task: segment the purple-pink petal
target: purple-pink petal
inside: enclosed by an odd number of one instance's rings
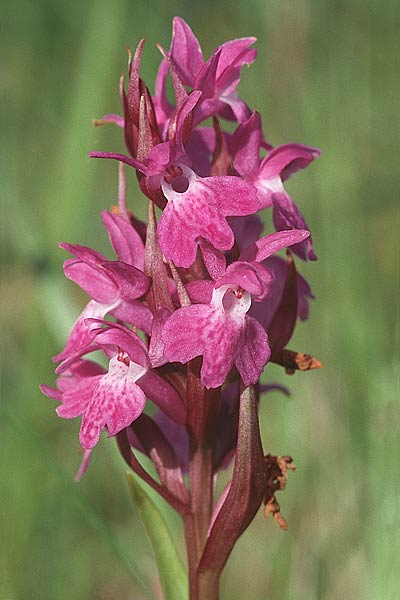
[[[136,333],[124,326],[116,323],[106,323],[106,327],[101,327],[94,329],[92,325],[91,333],[94,343],[103,346],[114,346],[116,351],[120,349],[128,354],[130,360],[140,365],[146,369],[148,365],[147,350],[146,346]]]
[[[126,164],[132,167],[142,173],[147,175],[147,167],[141,162],[135,159],[119,153],[112,153],[96,151],[87,153],[90,158],[113,159]]]
[[[218,111],[221,116],[229,120],[235,120],[239,123],[243,122],[249,117],[251,113],[250,109],[246,103],[242,100],[236,92],[226,95],[220,96],[221,106]]]
[[[256,188],[250,183],[245,181],[238,177],[230,176],[222,176],[220,177],[214,177],[203,180],[211,190],[217,203],[224,215],[229,216],[244,216],[252,214],[258,211],[261,207],[257,194]]]
[[[163,59],[159,66],[156,78],[155,87],[155,93],[152,99],[156,115],[157,123],[160,130],[162,139],[166,139],[166,133],[169,123],[169,119],[175,109],[168,100],[166,92],[166,87],[169,64],[167,60]]]
[[[269,288],[273,279],[273,273],[257,262],[249,262],[235,261],[229,265],[225,274],[216,282],[215,287],[217,289],[224,285],[236,285],[247,291],[256,298],[262,299],[268,295]]]
[[[270,288],[270,296],[261,303],[254,303],[250,309],[249,314],[257,319],[267,332],[280,303],[286,279],[288,266],[286,261],[280,257],[272,256],[263,263],[276,274]],[[304,320],[308,318],[309,308],[309,302],[314,296],[308,283],[298,272],[297,275],[297,295],[298,315],[300,319]]]
[[[190,169],[181,166],[184,175],[188,181],[187,191],[181,193],[174,190],[173,185],[163,182],[162,186],[164,194],[168,199],[168,203],[159,221],[158,230],[160,246],[165,256],[179,266],[187,268],[195,261],[198,241],[201,236],[220,250],[228,250],[233,246],[234,240],[233,233],[226,220],[226,216],[235,215],[246,215],[257,211],[260,207],[255,188],[251,185],[237,177],[221,177],[199,178]]]
[[[102,376],[84,413],[79,436],[81,445],[88,450],[92,448],[97,444],[102,429],[106,426],[110,437],[114,435],[131,424],[143,412],[146,401],[146,395],[136,383],[136,377],[130,373],[132,367],[128,367],[116,358],[111,360],[108,374]]]
[[[206,177],[210,175],[210,158],[214,152],[216,141],[215,130],[210,127],[202,127],[194,129],[185,145],[186,152],[190,159],[193,170],[201,177]]]
[[[185,287],[191,301],[193,303],[209,304],[211,301],[214,288],[214,282],[207,280],[194,280],[185,285]]]
[[[204,109],[209,117],[212,113],[211,111],[208,115],[206,106],[217,106],[218,102],[218,98],[216,95],[216,83],[218,63],[220,58],[221,51],[218,47],[207,61],[202,67],[197,76],[194,85],[196,89],[202,90],[203,94],[202,99],[198,108],[201,107],[201,111],[196,111],[196,116],[195,123],[199,123],[199,112],[204,113]],[[203,114],[202,119],[206,116]]]
[[[144,304],[142,300],[132,300],[128,302],[121,300],[110,312],[113,316],[119,320],[127,323],[133,325],[145,333],[150,334],[152,325],[153,315],[150,309]]]
[[[220,51],[220,58],[218,64],[217,76],[219,87],[224,89],[228,93],[234,91],[240,78],[240,69],[245,65],[250,65],[256,58],[257,50],[249,48],[257,41],[255,37],[248,37],[246,38],[239,38],[226,42],[219,47]]]
[[[91,300],[87,305],[79,316],[72,329],[65,347],[63,351],[52,359],[54,362],[63,361],[74,354],[90,342],[90,328],[85,321],[89,318],[103,319],[112,307],[112,305],[105,305]]]
[[[290,197],[286,193],[273,195],[273,219],[275,227],[278,231],[292,229],[308,229],[307,225],[301,213],[296,205]],[[317,260],[317,257],[313,250],[312,240],[311,235],[302,242],[292,245],[290,249],[303,260]]]
[[[69,259],[64,262],[64,273],[67,278],[73,281],[78,285],[94,300],[102,304],[112,304],[118,301],[119,294],[116,283],[110,278],[105,270],[94,264],[89,264],[77,259]]]
[[[118,296],[119,298],[128,302],[141,297],[147,292],[150,284],[150,279],[140,270],[133,266],[121,261],[107,261],[102,264],[105,273],[113,280],[118,289]]]
[[[163,185],[164,194],[168,197],[168,203],[161,216],[158,226],[158,233],[160,246],[164,255],[178,266],[188,268],[195,261],[199,237],[203,237],[219,249],[224,250],[230,249],[234,242],[233,234],[224,216],[214,202],[213,193],[209,186],[201,184],[195,185],[191,184],[186,193],[175,192],[172,187],[167,184]]]
[[[308,166],[308,164],[320,155],[320,151],[316,148],[309,147],[301,144],[290,143],[272,149],[263,160],[260,166],[260,174],[263,179],[269,179],[279,175],[283,182],[295,172]]]
[[[255,214],[242,217],[230,217],[228,221],[235,235],[235,241],[241,253],[254,242],[258,240],[264,228],[264,223],[258,215]]]
[[[58,389],[53,388],[45,384],[41,384],[39,387],[43,394],[47,396],[47,397],[57,401],[62,401],[62,391]]]
[[[240,254],[239,260],[260,262],[275,253],[285,248],[301,242],[310,236],[310,232],[306,230],[290,230],[286,231],[279,231],[260,238]]]
[[[139,234],[129,222],[121,216],[107,211],[101,211],[102,219],[108,233],[110,241],[119,260],[138,268],[143,271],[144,259],[144,244]]]
[[[100,381],[104,375],[96,375],[75,381],[68,389],[63,392],[62,401],[61,399],[62,404],[57,407],[56,411],[59,417],[66,418],[74,418],[83,414],[89,405],[96,389]]]
[[[214,388],[223,384],[229,372],[233,366],[240,334],[241,323],[227,316],[223,310],[219,310],[211,305],[196,304],[179,309],[173,314],[164,327],[163,338],[165,346],[164,355],[171,362],[175,361],[185,363],[197,356],[203,356],[203,362],[201,372],[202,383],[208,388]]]
[[[241,336],[239,344],[239,351],[235,363],[245,386],[256,383],[271,355],[271,351],[268,342],[268,337],[265,331],[258,321],[250,316],[246,315],[245,320],[245,325],[241,331]]]
[[[261,118],[259,114],[255,111],[248,119],[240,124],[232,136],[232,152],[234,159],[234,167],[240,175],[249,180],[254,180],[257,178],[259,169],[259,154],[262,137]]]
[[[59,244],[59,247],[69,252],[75,256],[75,258],[93,265],[100,265],[103,261],[108,260],[103,255],[96,251],[88,247],[82,245],[65,243],[64,242]]]
[[[75,386],[77,381],[79,381],[88,377],[105,374],[106,370],[99,364],[87,359],[81,359],[72,364],[67,372],[63,372],[57,380],[57,386],[60,390],[65,391]]]
[[[195,107],[198,103],[202,95],[202,92],[198,90],[195,90],[190,93],[181,106],[178,111],[176,121],[176,128],[174,137],[177,145],[178,150],[183,152],[184,150],[183,144],[185,140],[185,131],[184,131],[187,119],[193,111]]]
[[[196,77],[204,63],[204,61],[200,45],[195,35],[187,23],[180,17],[173,18],[173,31],[170,51],[170,55],[174,63],[182,81],[186,85],[193,87]]]
[[[216,280],[223,276],[226,270],[226,259],[224,254],[219,250],[218,250],[211,244],[205,240],[200,240],[200,243],[199,243],[203,258],[203,260],[209,274],[213,280]]]
[[[184,473],[188,472],[189,462],[189,437],[186,428],[181,425],[179,425],[168,417],[159,409],[154,416],[154,420],[165,436],[174,451],[179,464]]]

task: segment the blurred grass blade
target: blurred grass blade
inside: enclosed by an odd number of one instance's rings
[[[165,600],[188,600],[188,582],[187,575],[181,561],[174,543],[162,514],[143,488],[130,473],[127,473],[127,478],[132,498],[146,531],[154,552]]]

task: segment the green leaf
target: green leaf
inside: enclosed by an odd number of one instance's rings
[[[126,473],[132,498],[146,531],[154,552],[165,600],[188,600],[188,581],[187,574],[183,566],[175,545],[164,519],[160,511],[143,487],[139,484],[131,473]]]

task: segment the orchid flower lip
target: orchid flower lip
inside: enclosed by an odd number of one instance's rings
[[[181,193],[183,198],[186,191],[187,192],[191,184],[195,178],[195,173],[187,166],[183,164],[177,164],[169,167],[164,175],[161,185],[165,196],[168,198],[168,194],[170,190],[177,193],[178,196],[174,195],[174,202],[178,201],[179,195]]]
[[[228,284],[226,284],[214,289],[211,302],[216,308],[224,310],[227,313],[240,319],[250,309],[251,303],[251,297],[249,293],[239,286]]]

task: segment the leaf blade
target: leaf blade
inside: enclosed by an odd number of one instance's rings
[[[141,519],[154,552],[156,562],[165,600],[188,600],[188,579],[170,532],[162,515],[158,508],[142,486],[138,482],[130,472],[126,474],[132,499]]]

